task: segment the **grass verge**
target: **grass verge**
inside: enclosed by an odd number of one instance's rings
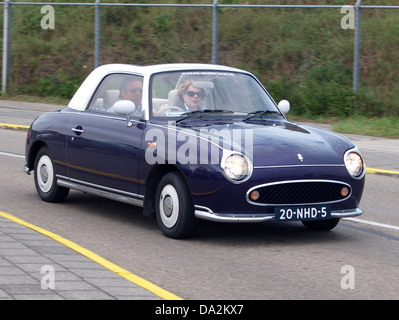
[[[342,119],[336,122],[333,126],[333,130],[337,132],[346,133],[351,133],[363,135],[374,136],[389,138],[399,138],[399,118],[395,117],[370,118],[362,117],[352,117],[350,118]]]
[[[344,134],[354,134],[396,139],[399,139],[399,117],[382,117],[380,118],[374,117],[354,116],[346,118],[342,118],[334,117],[335,118],[320,117],[308,118],[296,116],[290,116],[288,113],[287,117],[289,121],[304,123],[312,123],[317,126],[317,124],[329,124],[330,130]]]

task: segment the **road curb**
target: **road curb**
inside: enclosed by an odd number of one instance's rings
[[[77,244],[54,233],[32,224],[10,214],[0,211],[0,216],[37,232],[52,239],[53,240],[84,256],[114,273],[134,284],[148,291],[165,300],[183,300],[182,298],[146,280],[139,276],[132,273],[105,259],[91,251],[82,247]]]

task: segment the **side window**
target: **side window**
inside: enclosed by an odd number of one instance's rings
[[[142,113],[142,104],[143,78],[139,76],[123,74],[116,74],[105,77],[95,93],[87,111],[102,112],[114,112],[113,107],[114,103],[121,100],[129,100],[135,103],[136,108],[132,116],[141,117]]]

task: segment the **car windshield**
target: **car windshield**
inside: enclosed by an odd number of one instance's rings
[[[255,78],[248,74],[232,72],[210,71],[181,71],[179,72],[165,72],[154,75],[151,80],[151,88],[152,116],[156,118],[171,117],[182,119],[191,117],[196,114],[206,115],[215,114],[219,116],[228,115],[239,115],[252,118],[252,115],[259,115],[280,114],[271,98]]]

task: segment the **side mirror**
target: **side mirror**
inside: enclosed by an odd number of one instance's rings
[[[121,115],[125,115],[126,117],[126,126],[128,127],[132,126],[132,121],[131,123],[129,115],[133,113],[134,112],[136,108],[135,104],[131,101],[127,100],[122,100],[114,103],[113,108],[115,112]]]
[[[127,100],[121,100],[114,103],[113,108],[115,112],[121,115],[128,115],[134,112],[135,108],[136,108],[135,104],[131,101]]]
[[[278,105],[279,110],[285,114],[289,112],[290,108],[290,104],[289,101],[285,100],[281,100]]]

